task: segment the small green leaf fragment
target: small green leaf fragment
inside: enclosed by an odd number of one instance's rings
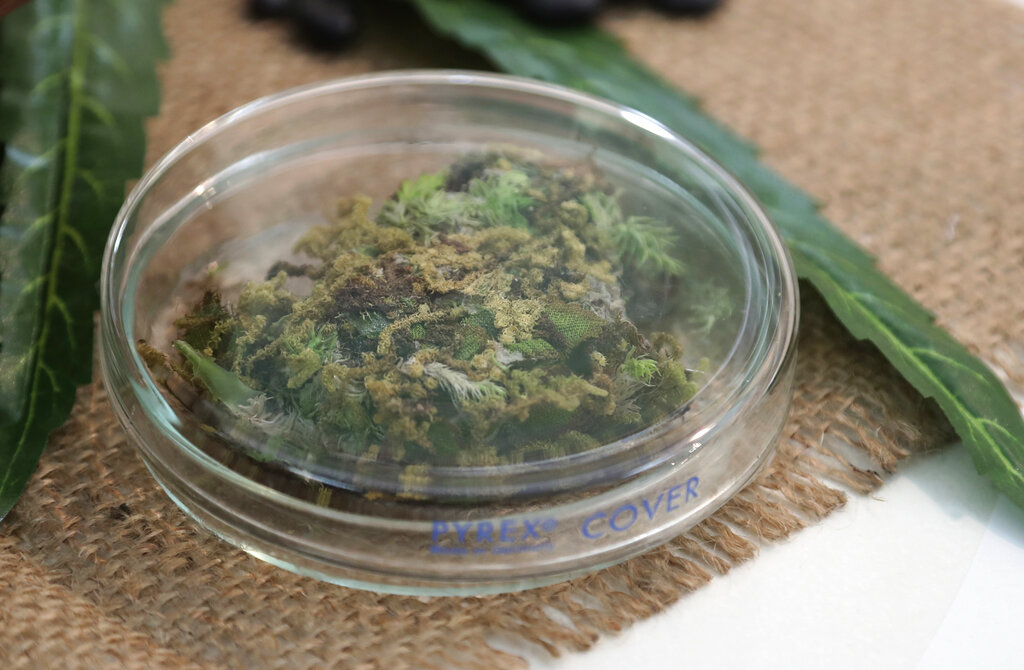
[[[221,367],[211,360],[198,352],[187,343],[181,340],[174,342],[175,347],[191,365],[193,372],[202,382],[214,398],[231,407],[239,407],[247,403],[260,394],[248,386],[235,374]]]
[[[566,350],[571,350],[584,340],[598,337],[607,323],[603,318],[577,304],[552,305],[544,312],[554,325],[558,332],[564,339],[566,343]]]
[[[505,346],[509,351],[521,353],[526,360],[536,360],[555,359],[559,357],[559,352],[548,342],[541,338],[535,338],[509,344]]]

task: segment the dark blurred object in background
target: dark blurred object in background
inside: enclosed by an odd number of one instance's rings
[[[554,26],[566,26],[586,24],[594,19],[606,5],[615,3],[602,0],[499,0],[513,6],[526,18],[537,23]],[[667,13],[683,15],[698,15],[706,13],[720,5],[723,0],[646,0],[653,6]]]
[[[350,0],[290,0],[291,14],[300,34],[309,45],[315,48],[328,50],[342,48],[352,41],[359,32],[360,25],[358,5]]]
[[[593,19],[605,4],[603,0],[513,0],[509,2],[525,17],[532,21],[543,24],[560,26],[577,25],[588,22]]]
[[[669,13],[687,15],[698,15],[706,13],[716,8],[721,4],[721,0],[649,0],[652,5],[661,10]]]
[[[341,49],[348,45],[360,31],[359,0],[248,0],[247,11],[253,19],[262,19],[289,15],[295,23],[300,34],[307,44],[318,49]],[[592,21],[609,2],[602,0],[493,0],[512,6],[527,19],[540,24],[563,27],[583,25]],[[698,15],[707,13],[719,6],[723,0],[647,0],[650,4],[669,14]]]
[[[290,8],[290,0],[250,0],[247,4],[248,13],[251,18],[258,19],[272,18],[284,15]]]

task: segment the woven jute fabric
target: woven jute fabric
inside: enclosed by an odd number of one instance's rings
[[[848,492],[869,493],[908,455],[950,442],[948,427],[870,346],[852,341],[817,299],[806,298],[803,307],[795,400],[776,460],[755,483],[692,531],[634,560],[567,583],[500,597],[422,599],[362,592],[309,580],[264,564],[195,527],[166,497],[145,470],[113,417],[100,384],[82,390],[72,419],[54,437],[22,500],[0,528],[0,662],[4,668],[223,668],[504,668],[525,664],[507,649],[579,650],[660,610],[755,555],[760,545],[787,537],[842,505]],[[605,21],[637,55],[673,82],[701,97],[711,113],[763,147],[765,160],[821,200],[827,216],[878,256],[881,268],[937,314],[940,322],[1017,384],[1022,381],[1024,338],[1024,12],[997,0],[733,0],[706,22],[672,21],[640,9],[621,8]],[[162,114],[149,125],[153,159],[203,123],[251,98],[302,83],[388,67],[479,66],[482,62],[430,37],[399,4],[378,11],[362,46],[339,57],[309,55],[289,42],[285,26],[245,23],[240,1],[179,0],[167,10],[166,25],[175,56],[162,70],[165,100]]]

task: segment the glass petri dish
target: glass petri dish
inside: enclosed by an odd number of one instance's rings
[[[409,594],[473,594],[533,588],[599,569],[654,547],[700,522],[751,480],[773,453],[791,399],[798,303],[792,264],[773,224],[743,186],[690,143],[643,113],[567,89],[521,78],[462,71],[403,71],[345,79],[286,91],[240,107],[192,134],[153,167],[130,193],[108,240],[102,276],[102,373],[116,414],[155,478],[181,508],[209,530],[259,558],[296,572],[349,586]]]

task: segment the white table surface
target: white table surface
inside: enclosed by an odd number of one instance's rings
[[[964,449],[958,446],[908,462],[874,497],[852,496],[846,507],[783,543],[765,547],[758,557],[703,587],[664,612],[615,636],[602,639],[593,650],[552,660],[541,653],[529,653],[532,667],[547,670],[625,670],[711,668],[718,670],[754,667],[800,669],[1024,669],[1024,514],[977,476]]]

